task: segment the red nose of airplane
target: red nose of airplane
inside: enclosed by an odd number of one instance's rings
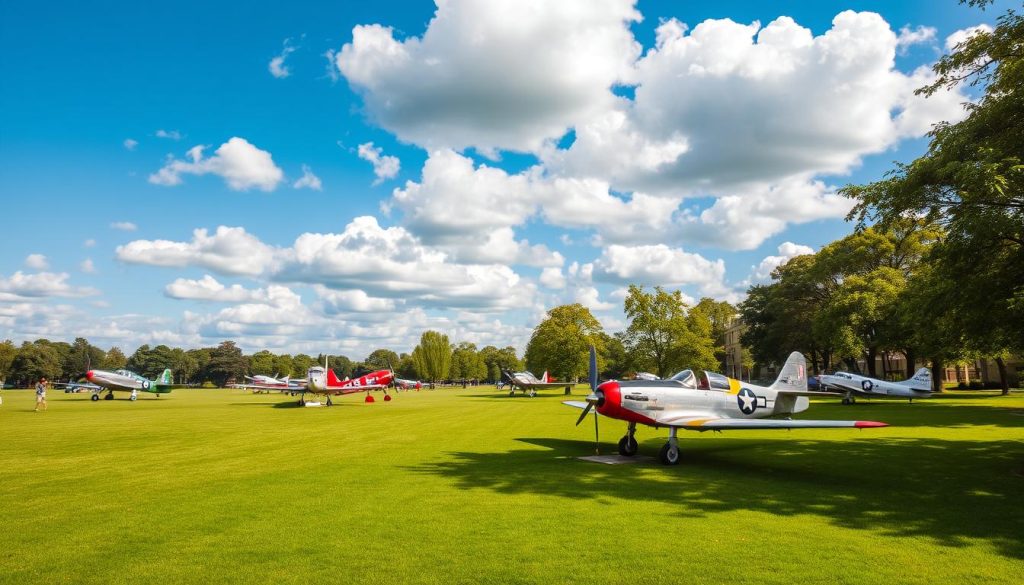
[[[94,371],[90,370],[86,372],[86,378],[91,381],[94,375]]]
[[[598,386],[596,394],[600,397],[596,405],[597,411],[602,414],[609,410],[613,410],[618,408],[621,402],[620,395],[620,387],[618,383],[614,381],[609,381]]]

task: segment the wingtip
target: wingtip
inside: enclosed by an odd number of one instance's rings
[[[877,428],[890,426],[887,423],[874,421],[856,421],[854,426],[857,428]]]

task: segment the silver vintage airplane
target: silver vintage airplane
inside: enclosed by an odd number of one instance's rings
[[[868,428],[889,426],[885,423],[870,421],[792,419],[792,415],[806,410],[809,406],[809,397],[834,394],[808,391],[805,357],[794,351],[786,361],[777,380],[771,386],[762,387],[711,372],[696,373],[685,369],[668,379],[658,380],[610,381],[597,385],[596,357],[592,349],[590,378],[592,391],[585,402],[567,401],[563,403],[583,410],[576,424],[580,423],[593,408],[596,414],[628,422],[627,433],[618,443],[619,454],[630,457],[637,453],[638,445],[634,435],[637,423],[659,428],[669,428],[669,441],[660,449],[659,460],[666,465],[675,465],[680,459],[677,438],[678,429],[701,431],[825,428]]]
[[[898,382],[892,382],[840,371],[830,375],[819,375],[819,381],[823,387],[831,388],[844,393],[843,404],[856,404],[855,396],[878,397],[896,397],[907,398],[912,402],[914,398],[924,398],[932,395],[932,377],[929,368],[920,368],[911,379]]]
[[[95,370],[91,369],[84,374],[91,384],[70,383],[66,384],[54,384],[76,389],[86,389],[92,392],[91,400],[98,401],[102,392],[106,391],[105,400],[110,400],[114,398],[113,392],[117,391],[130,392],[130,401],[136,401],[139,392],[152,393],[158,395],[168,393],[175,388],[184,387],[188,385],[172,384],[172,374],[170,369],[165,369],[157,379],[150,380],[140,375],[125,369],[113,371]]]
[[[503,370],[502,374],[506,385],[510,388],[509,396],[514,396],[516,389],[519,389],[531,397],[535,397],[538,390],[557,388],[564,388],[566,396],[571,393],[571,389],[575,384],[572,382],[550,382],[547,371],[539,378],[530,372],[526,371],[522,372],[512,372],[508,370]]]

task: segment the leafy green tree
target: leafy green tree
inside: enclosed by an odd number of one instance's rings
[[[85,338],[80,337],[75,339],[71,346],[65,366],[71,373],[66,375],[69,378],[76,378],[81,376],[88,370],[94,368],[98,368],[102,365],[105,355],[102,349],[91,345]]]
[[[400,359],[399,355],[392,350],[380,348],[375,350],[368,355],[364,362],[369,367],[375,369],[386,369],[393,368],[399,363]]]
[[[589,346],[594,345],[599,354],[598,365],[600,370],[604,365],[601,355],[605,352],[604,339],[598,334],[603,332],[601,324],[586,307],[578,303],[555,307],[547,312],[547,317],[535,328],[526,348],[525,359],[527,368],[539,375],[545,370],[560,380],[569,381],[587,376],[589,368]]]
[[[219,387],[224,387],[230,379],[242,379],[248,364],[240,348],[237,347],[233,341],[225,341],[210,351],[210,359],[206,368],[210,380]]]
[[[278,374],[276,367],[276,356],[268,350],[261,350],[248,357],[249,365],[249,375],[260,375],[273,376]]]
[[[174,356],[170,347],[162,344],[152,348],[147,344],[139,347],[128,360],[126,367],[130,370],[149,379],[154,379],[162,373],[164,369],[172,368],[174,361]]]
[[[17,348],[12,341],[8,339],[0,343],[0,386],[5,383],[11,371],[14,360],[18,352]]]
[[[194,378],[199,369],[199,364],[197,359],[188,352],[179,348],[173,348],[171,351],[171,360],[169,366],[172,369],[174,378],[180,383],[185,383]]]
[[[195,360],[196,366],[196,370],[192,377],[186,380],[191,383],[205,383],[209,381],[208,370],[212,348],[198,348],[185,351],[191,359]]]
[[[18,351],[12,363],[10,376],[14,379],[16,384],[22,387],[27,387],[42,378],[54,381],[61,373],[61,359],[60,354],[56,348],[46,340],[38,340],[34,343],[24,342]]]
[[[522,362],[518,357],[514,347],[508,346],[502,349],[489,345],[480,350],[480,355],[486,365],[487,371],[486,379],[495,382],[501,380],[501,373],[503,370],[518,371],[523,368]]]
[[[277,372],[279,376],[286,377],[295,377],[297,375],[294,369],[294,363],[290,354],[283,354],[274,357],[274,371]],[[306,372],[303,372],[299,377],[304,376]]]
[[[462,342],[455,347],[452,354],[452,362],[450,376],[453,379],[482,379],[486,377],[489,369],[477,350],[475,344],[468,342]]]
[[[303,377],[307,375],[308,369],[317,364],[317,362],[310,356],[306,354],[297,354],[292,358],[293,364],[293,376],[299,377]]]
[[[726,301],[716,301],[705,296],[691,309],[691,313],[701,313],[707,318],[711,328],[710,333],[715,349],[715,355],[719,362],[719,371],[726,371],[725,331],[738,313],[736,307]]]
[[[646,293],[642,287],[631,284],[625,302],[625,312],[630,322],[625,332],[624,343],[636,367],[653,371],[661,377],[665,377],[684,367],[703,369],[715,369],[718,363],[714,353],[714,346],[711,337],[711,323],[705,315],[696,311],[689,315],[680,290],[669,292],[660,287],[655,287],[652,293]]]
[[[402,354],[395,370],[396,374],[403,379],[413,379],[417,378],[417,374],[415,362],[410,354]]]
[[[111,371],[125,368],[127,362],[127,358],[120,348],[115,346],[106,352],[102,361],[98,366],[101,369]]]
[[[601,379],[607,380],[612,379],[622,379],[630,372],[634,370],[631,365],[630,360],[623,341],[623,335],[621,332],[614,335],[609,335],[603,332],[596,334],[601,338],[604,349],[602,355],[604,366],[599,374]]]
[[[452,361],[452,350],[448,337],[436,331],[429,330],[422,333],[419,345],[413,350],[412,357],[419,377],[430,382],[447,379]]]
[[[866,185],[845,187],[841,192],[857,201],[850,215],[862,225],[874,219],[883,227],[916,216],[942,225],[948,234],[936,244],[929,259],[935,270],[933,281],[956,281],[963,285],[949,288],[940,295],[944,305],[931,305],[933,321],[942,312],[966,327],[965,346],[976,352],[997,356],[1024,349],[1024,270],[1015,268],[1024,265],[1024,122],[1024,18],[1010,9],[998,19],[995,30],[972,35],[934,65],[935,81],[917,92],[927,96],[963,83],[985,87],[982,99],[965,104],[967,117],[956,123],[936,124],[927,153],[909,164],[899,164],[882,180]],[[969,2],[984,7],[988,2]],[[970,283],[960,282],[969,275]]]

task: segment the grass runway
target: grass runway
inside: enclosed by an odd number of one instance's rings
[[[485,388],[400,392],[392,402],[363,403],[361,396],[340,397],[332,408],[298,408],[292,398],[230,390],[178,390],[161,398],[91,402],[86,394],[50,393],[49,412],[34,413],[31,391],[3,391],[0,418],[0,583],[129,583],[133,582],[554,583],[1020,583],[1024,564],[1024,394],[954,393],[922,401],[861,401],[849,408],[832,399],[815,404],[802,417],[882,420],[894,426],[882,429],[680,433],[681,465],[667,468],[653,461],[610,467],[575,459],[593,453],[593,422],[572,426],[579,411],[560,405],[561,393],[516,398]],[[625,423],[601,419],[602,453],[613,453]],[[640,455],[655,455],[668,433],[640,427]]]

